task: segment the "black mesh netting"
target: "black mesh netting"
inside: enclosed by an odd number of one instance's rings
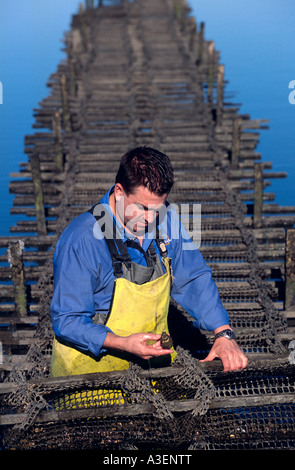
[[[186,351],[178,348],[178,356],[171,368],[143,370],[139,365],[131,364],[129,370],[122,373],[89,374],[79,377],[29,381],[13,388],[7,395],[3,394],[1,401],[2,416],[16,424],[2,427],[3,447],[7,449],[160,449],[285,448],[292,448],[294,444],[294,416],[295,366],[287,362],[283,364],[261,363],[240,372],[225,373],[215,370],[204,372],[199,362]]]

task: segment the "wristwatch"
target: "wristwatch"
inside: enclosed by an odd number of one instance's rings
[[[215,340],[220,337],[224,337],[230,340],[235,339],[236,339],[236,336],[234,332],[230,329],[225,329],[219,332],[215,335]]]

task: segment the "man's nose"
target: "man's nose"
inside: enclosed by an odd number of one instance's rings
[[[155,218],[155,212],[152,210],[146,210],[145,213],[145,220],[149,223],[153,222],[153,221]]]

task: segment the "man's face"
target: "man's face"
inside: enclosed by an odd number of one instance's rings
[[[167,195],[167,194],[160,196],[151,192],[145,186],[137,186],[131,194],[127,195],[124,190],[121,184],[117,183],[115,187],[116,214],[127,229],[136,236],[142,236],[145,232],[150,231],[155,227],[155,223],[157,216],[164,205]]]

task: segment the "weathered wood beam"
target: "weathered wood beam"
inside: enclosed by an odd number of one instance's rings
[[[36,217],[38,234],[43,235],[47,235],[47,231],[44,202],[43,191],[41,176],[39,155],[35,154],[30,156],[31,169],[32,177],[34,188],[35,199]]]
[[[15,309],[16,314],[19,319],[27,315],[28,309],[27,301],[26,282],[25,278],[23,260],[23,256],[24,242],[20,240],[20,241],[10,243],[8,250],[8,260],[10,265],[11,273],[11,277],[13,284],[14,289]]]
[[[285,311],[291,310],[295,310],[295,229],[291,228],[286,231],[286,247],[285,270]]]

